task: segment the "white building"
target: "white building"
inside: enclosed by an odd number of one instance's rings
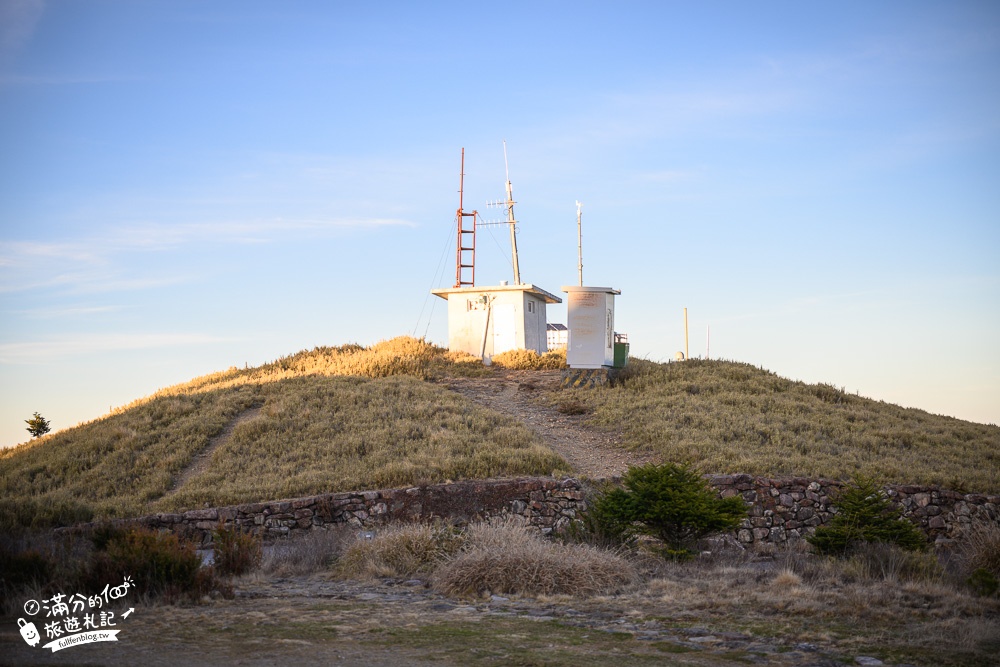
[[[593,369],[615,366],[615,335],[614,324],[615,296],[621,294],[620,290],[607,287],[565,286],[561,290],[567,293],[567,323],[569,331],[567,351],[567,364],[570,368]]]
[[[562,348],[566,348],[568,344],[568,328],[564,325],[560,323],[549,323],[547,326],[547,343],[549,351]]]
[[[546,331],[546,304],[561,303],[561,298],[531,284],[509,285],[503,283],[498,286],[469,286],[435,289],[430,292],[448,301],[448,348],[453,351],[462,351],[477,357],[488,358],[512,349],[529,349],[543,355],[548,349]]]

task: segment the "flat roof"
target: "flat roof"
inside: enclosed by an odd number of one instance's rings
[[[622,291],[609,287],[576,286],[562,286],[561,290],[568,293],[577,292],[593,292],[608,293],[616,295],[620,295]]]
[[[495,292],[527,292],[542,299],[547,303],[561,303],[562,299],[547,291],[532,284],[514,285],[478,286],[469,286],[446,288],[432,289],[431,293],[446,300],[453,294],[477,294]]]

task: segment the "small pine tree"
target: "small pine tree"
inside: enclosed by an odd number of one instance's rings
[[[892,544],[911,551],[924,550],[928,544],[926,538],[912,523],[901,517],[901,513],[891,502],[874,480],[867,478],[854,479],[851,485],[842,492],[836,502],[838,512],[826,525],[818,527],[814,535],[808,537],[807,541],[823,554],[841,556],[847,555],[855,546],[867,542],[876,542]]]
[[[27,430],[34,439],[47,433],[51,430],[49,421],[47,420],[37,412],[35,412],[32,419],[26,420],[25,421],[28,425]]]
[[[695,541],[712,534],[734,529],[746,515],[745,501],[738,497],[721,499],[700,474],[687,465],[668,463],[661,465],[651,464],[630,468],[622,478],[623,487],[612,490],[595,499],[593,511],[607,523],[624,533],[645,534],[661,540],[667,546],[667,554],[678,559],[690,556]]]

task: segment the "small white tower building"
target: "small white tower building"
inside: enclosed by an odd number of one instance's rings
[[[448,349],[462,351],[477,357],[488,358],[511,349],[529,349],[543,355],[547,350],[546,313],[547,304],[561,303],[562,299],[532,284],[511,285],[503,284],[496,286],[466,286],[431,290],[433,294],[448,301]]]
[[[567,293],[567,326],[569,330],[567,352],[567,365],[571,368],[587,369],[610,368],[615,366],[615,333],[614,324],[615,296],[622,292],[609,287],[573,286],[563,286],[561,290]]]

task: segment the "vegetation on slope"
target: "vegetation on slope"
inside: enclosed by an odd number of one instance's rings
[[[690,461],[704,471],[845,479],[861,476],[874,477],[888,482],[937,484],[950,489],[990,493],[1000,492],[1000,428],[926,413],[850,394],[827,384],[811,385],[789,380],[745,363],[696,360],[663,364],[631,359],[626,378],[618,386],[601,391],[577,390],[574,395],[592,414],[592,423],[622,429],[626,447],[652,453],[663,461]]]
[[[65,524],[83,520],[288,497],[340,490],[380,488],[458,479],[518,475],[545,475],[568,468],[559,456],[540,444],[524,425],[480,407],[455,394],[418,378],[480,372],[481,366],[421,341],[400,337],[365,349],[354,345],[303,352],[253,369],[232,369],[169,388],[102,419],[0,453],[0,529]],[[237,426],[229,438],[214,451],[205,470],[174,490],[178,478],[237,416],[259,405],[259,416]]]
[[[231,369],[165,389],[101,419],[0,452],[0,530],[21,526],[61,525],[83,520],[297,496],[338,490],[379,488],[460,479],[516,475],[545,475],[568,469],[563,460],[536,440],[525,425],[477,405],[428,381],[455,375],[486,375],[503,371],[486,368],[475,358],[453,354],[420,340],[401,337],[366,348],[355,345],[315,348],[255,368]],[[654,460],[692,462],[703,471],[835,478],[876,477],[888,482],[938,484],[948,488],[992,493],[1000,491],[1000,428],[961,421],[854,396],[830,386],[798,383],[742,363],[694,360],[666,365],[631,359],[627,378],[616,387],[572,391],[573,400],[598,425],[622,429],[626,446],[654,454]],[[226,429],[251,408],[260,408],[255,418],[240,422],[193,477],[178,480]]]

